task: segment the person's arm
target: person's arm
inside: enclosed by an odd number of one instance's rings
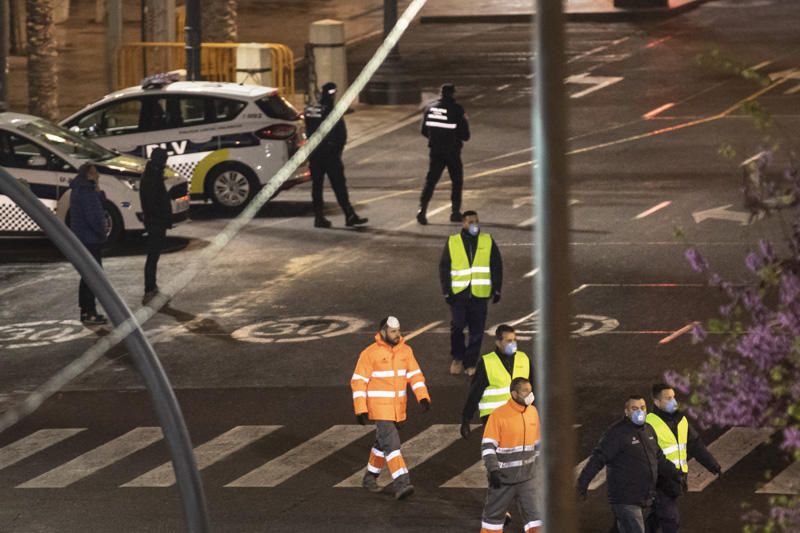
[[[472,378],[467,398],[462,413],[462,422],[468,422],[472,419],[474,415],[484,391],[489,385],[483,358],[479,358],[476,367],[476,371]]]
[[[353,375],[350,383],[353,396],[354,410],[356,415],[367,413],[367,389],[372,373],[372,369],[367,350],[365,350],[360,355]]]
[[[105,214],[105,208],[103,204],[103,200],[104,196],[99,192],[94,192],[93,195],[86,197],[90,204],[86,214],[92,229],[101,241],[106,239],[107,225],[108,223]]]
[[[503,267],[502,256],[496,243],[493,238],[490,257],[491,277],[492,289],[495,294],[501,293],[503,280]]]
[[[409,347],[410,352],[411,352],[408,360],[406,377],[407,381],[416,397],[417,401],[428,400],[430,403],[430,398],[424,376],[417,361]]]
[[[710,472],[718,475],[721,474],[721,468],[718,462],[712,454],[708,450],[696,430],[689,423],[687,449],[689,457],[693,457],[705,468]]]
[[[593,451],[588,462],[584,467],[579,476],[577,485],[579,492],[584,493],[588,490],[588,486],[597,474],[610,462],[612,462],[619,452],[620,448],[620,439],[613,430],[613,426],[601,439],[597,446]]]
[[[499,446],[500,436],[500,427],[496,416],[489,416],[484,432],[481,447],[481,452],[485,467],[488,473],[497,472],[500,470],[496,453]]]
[[[426,123],[429,109],[426,105],[426,108],[423,110],[421,126],[421,135],[425,137],[425,138],[429,138],[429,129]]]
[[[457,127],[457,132],[459,140],[464,142],[469,141],[470,137],[471,137],[468,120],[465,111],[461,108],[460,118]]]
[[[451,294],[451,261],[448,243],[446,243],[441,257],[439,266],[440,282],[443,294],[447,296]]]

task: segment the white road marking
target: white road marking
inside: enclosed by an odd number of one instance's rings
[[[49,286],[55,279],[67,277],[75,269],[63,267],[40,273],[32,278],[22,280],[9,286],[0,289],[0,297],[31,285],[41,284],[44,286]]]
[[[665,208],[671,205],[671,201],[664,201],[651,208],[648,209],[640,213],[633,218],[633,220],[637,220],[642,219],[655,213],[660,210]]]
[[[792,95],[797,93],[800,92],[800,84],[798,84],[784,92],[785,95]]]
[[[448,203],[430,211],[427,213],[426,217],[431,217],[450,208],[452,204]],[[398,229],[404,229],[418,223],[415,216],[415,218],[405,223],[398,227]]]
[[[220,461],[241,449],[282,427],[278,425],[271,425],[267,426],[238,426],[195,448],[194,453],[198,470],[202,470]],[[169,487],[176,483],[172,463],[168,462],[121,486],[124,487]]]
[[[347,151],[372,141],[380,137],[393,132],[410,124],[421,121],[420,114],[416,111],[413,115],[406,118],[387,127],[381,127],[371,133],[359,137],[346,145],[344,151]]]
[[[162,436],[161,427],[137,427],[129,432],[74,459],[37,477],[18,486],[17,488],[29,489],[40,488],[63,488],[75,483],[120,460],[161,440]]]
[[[595,477],[590,483],[588,487],[589,490],[595,490],[601,486],[606,482],[606,470],[604,467]],[[574,473],[576,480],[579,476],[581,472],[588,462],[590,457],[586,458],[574,468]]]
[[[6,468],[66,439],[71,437],[85,430],[87,428],[71,428],[57,429],[45,429],[39,430],[0,449],[0,470]]]
[[[486,471],[482,459],[470,467],[441,485],[441,488],[457,488],[480,489],[484,489],[488,487],[488,483]]]
[[[781,71],[779,71],[768,74],[769,79],[774,82],[774,81],[790,79],[800,79],[800,69],[796,68],[792,68]]]
[[[517,223],[517,227],[523,227],[535,225],[537,218],[535,215],[530,218],[523,221],[518,224]],[[568,202],[568,206],[573,206],[579,204],[581,200],[573,199],[569,199]]]
[[[498,86],[496,90],[499,92],[504,90],[511,86],[511,84],[503,84],[505,85]]]
[[[695,326],[696,322],[688,324],[667,336],[659,341],[659,345],[666,344],[670,342],[691,331],[694,326]]]
[[[459,431],[460,425],[456,424],[434,424],[402,445],[401,452],[409,470],[423,463],[461,438]],[[340,488],[360,487],[365,469],[361,469],[335,486]],[[384,487],[390,484],[391,480],[388,470],[385,466],[378,480],[379,486]],[[474,425],[473,429],[481,427],[479,425]]]
[[[763,494],[771,494],[794,495],[800,494],[800,462],[794,461],[790,466],[785,469],[776,477],[756,492]]]
[[[535,268],[531,271],[524,275],[523,278],[531,278],[535,276],[539,271],[539,267]]]
[[[322,433],[303,443],[293,448],[279,457],[272,460],[230,483],[225,487],[275,487],[304,470],[316,464],[356,440],[375,430],[371,426],[349,425],[335,425]]]
[[[757,428],[735,427],[730,429],[719,438],[708,446],[709,452],[716,458],[724,472],[730,469],[757,447],[767,441],[774,432],[772,428]],[[716,476],[703,468],[696,460],[692,459],[689,463],[689,492],[696,492],[702,491],[715,480]]]
[[[728,210],[733,204],[728,204],[726,205],[691,213],[694,219],[697,224],[709,219],[715,219],[736,222],[742,225],[748,225],[750,214],[746,212]]]
[[[752,66],[747,70],[750,70],[757,71],[773,63],[775,61],[771,60],[767,60]]]
[[[588,51],[571,58],[567,62],[568,64],[574,62],[578,61],[596,53],[603,51],[611,47],[622,43],[628,41],[631,37],[625,37],[613,41],[609,44],[597,47]]]
[[[642,115],[642,119],[648,120],[652,119],[661,113],[675,106],[675,102],[671,102],[658,107]]]
[[[359,332],[367,323],[364,319],[350,316],[337,316],[327,315],[321,316],[287,317],[251,324],[238,329],[230,334],[231,338],[240,341],[261,344],[306,342],[334,337]]]
[[[427,331],[430,330],[443,323],[443,321],[439,320],[441,321],[436,321],[429,324],[410,333],[403,338],[407,341],[410,340],[418,336]]]
[[[600,90],[623,80],[623,77],[613,76],[589,76],[588,72],[569,76],[566,80],[567,83],[581,84],[586,85],[592,85],[589,88],[574,94],[570,94],[570,98],[577,99],[585,96],[593,92]]]

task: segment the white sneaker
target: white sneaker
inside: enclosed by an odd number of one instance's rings
[[[458,360],[454,360],[451,362],[450,369],[450,374],[455,375],[459,375],[463,373],[464,369],[463,362]]]

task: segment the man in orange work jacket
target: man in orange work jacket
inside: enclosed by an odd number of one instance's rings
[[[482,441],[482,455],[489,478],[489,487],[482,517],[481,533],[502,533],[508,508],[516,499],[521,511],[524,533],[539,533],[542,524],[536,502],[535,464],[539,454],[540,422],[538,411],[533,404],[534,397],[530,380],[519,376],[510,383],[511,399],[505,404],[492,412],[487,422]]]
[[[414,489],[410,482],[407,466],[401,453],[401,443],[396,424],[406,419],[406,394],[409,384],[424,411],[430,410],[430,399],[423,375],[411,349],[400,334],[400,325],[397,318],[390,316],[381,321],[380,330],[375,337],[375,342],[360,354],[351,382],[355,413],[360,425],[364,425],[369,420],[375,421],[377,430],[376,442],[371,451],[362,486],[372,492],[381,492],[377,479],[384,465],[388,465],[392,477],[395,498],[401,500],[413,494]]]

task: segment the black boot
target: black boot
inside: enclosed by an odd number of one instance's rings
[[[350,227],[355,226],[363,225],[367,223],[369,219],[360,217],[352,210],[346,217],[346,226]]]
[[[452,222],[461,222],[463,221],[463,217],[461,213],[457,211],[455,211],[451,213],[450,220]]]
[[[416,218],[417,222],[421,225],[427,225],[428,223],[426,216],[427,205],[421,205],[417,213]]]
[[[327,218],[320,214],[315,216],[314,227],[319,228],[329,228],[333,225]]]

